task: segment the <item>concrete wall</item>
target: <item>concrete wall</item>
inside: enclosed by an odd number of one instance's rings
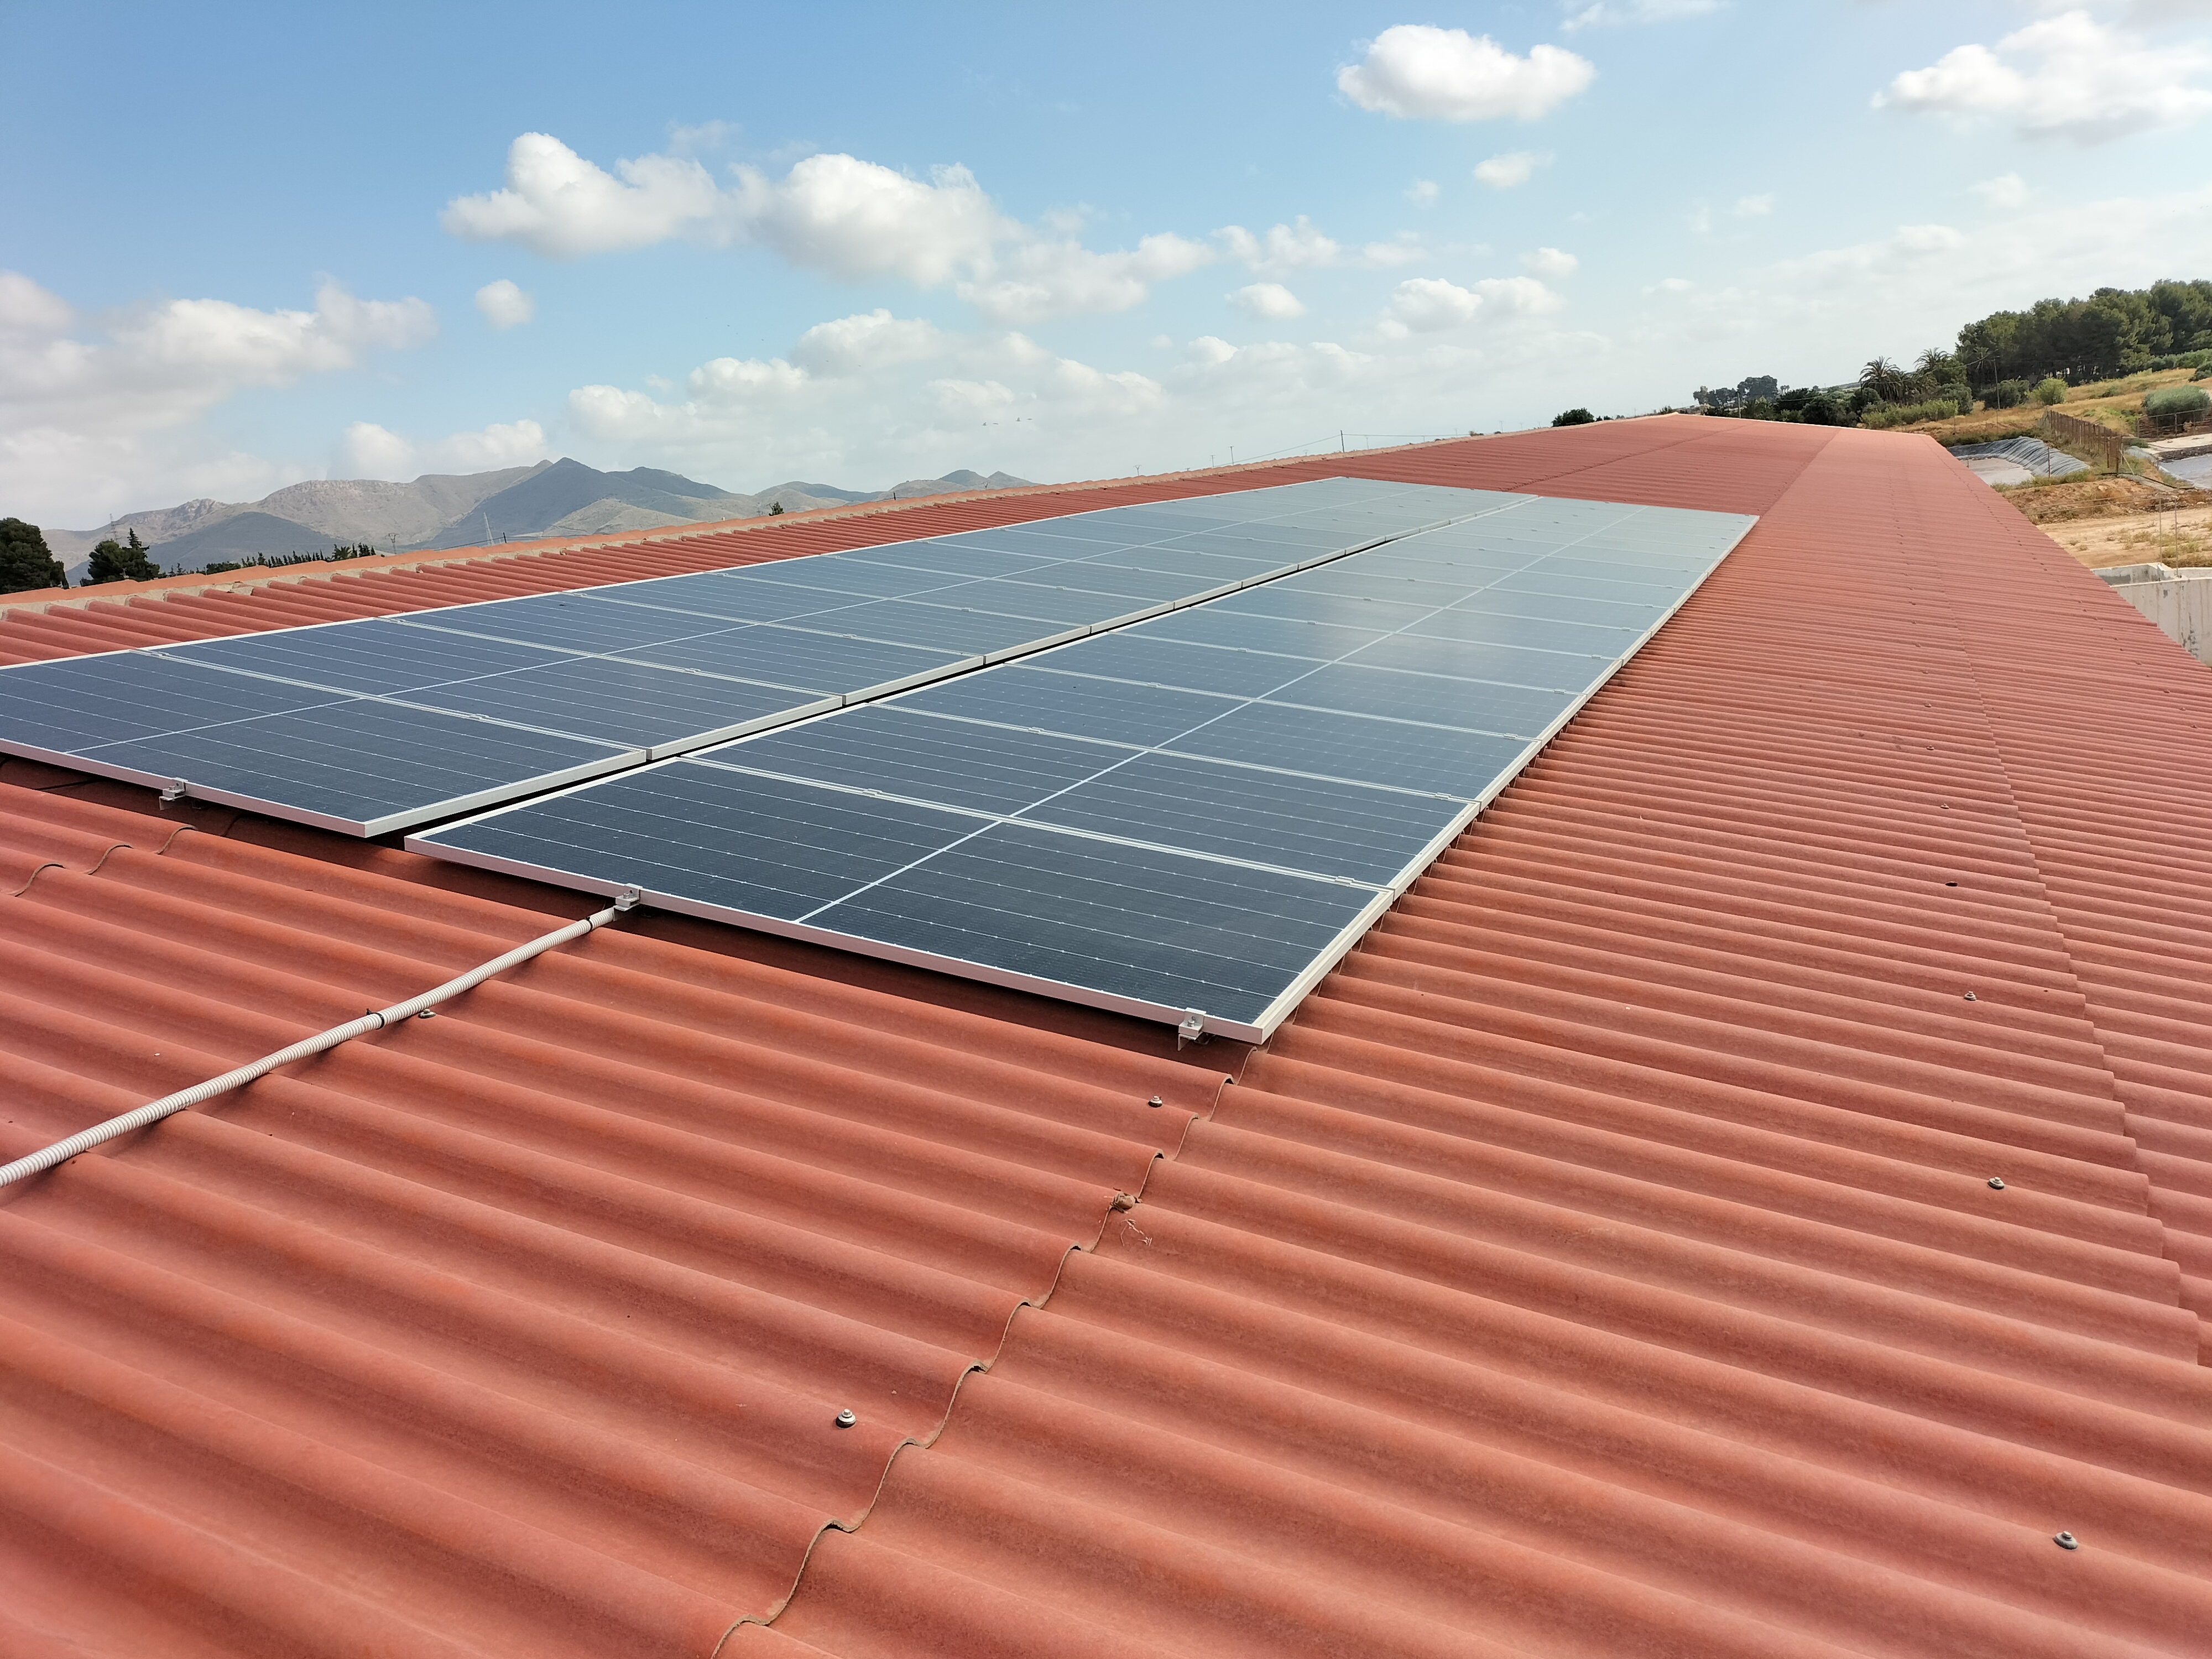
[[[2173,570],[2160,563],[2109,568],[2096,573],[2155,625],[2202,662],[2212,664],[2212,569]]]

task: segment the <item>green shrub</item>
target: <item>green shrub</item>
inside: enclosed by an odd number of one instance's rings
[[[1985,398],[1986,406],[1995,410],[2016,407],[2028,401],[2032,395],[2032,388],[2027,380],[2015,379],[2001,381],[1990,388]]]
[[[2212,379],[2212,363],[2198,368],[2191,378],[2192,381]]]
[[[2193,386],[2179,386],[2148,392],[2142,402],[2145,416],[2161,430],[2172,431],[2203,416],[2208,409],[2212,409],[2212,394]]]
[[[1588,409],[1580,407],[1568,410],[1555,416],[1552,423],[1554,428],[1594,422],[1595,417]]]
[[[2054,404],[2063,401],[2069,388],[2063,380],[2057,376],[2051,376],[2039,382],[2033,389],[2033,395],[2037,401],[2048,404]]]
[[[1876,405],[1863,411],[1859,418],[1861,426],[1878,429],[1953,418],[1960,412],[1959,403],[1947,399],[1936,399],[1917,404],[1897,405]]]

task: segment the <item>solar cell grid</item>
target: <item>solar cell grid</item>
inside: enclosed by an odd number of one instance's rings
[[[1093,637],[1038,658],[1032,665],[1040,672],[1079,673],[1238,696],[1259,695],[1311,670],[1312,660],[1179,641],[1131,631]]]
[[[609,604],[704,619],[702,625],[780,622],[830,613],[860,601],[848,594],[752,581],[739,572],[716,572],[633,585],[605,592],[601,596]],[[420,625],[458,625],[465,621],[465,611],[427,613],[431,618],[451,617],[452,623],[427,623]]]
[[[854,711],[851,718],[779,732],[720,760],[712,752],[697,759],[700,764],[738,766],[766,774],[784,774],[880,794],[932,800],[969,811],[1009,815],[1089,778],[1130,752],[1068,735],[989,727],[957,720],[933,719],[903,707],[872,706]]]
[[[568,781],[635,764],[645,756],[633,749],[383,700],[350,697],[293,711],[176,731],[76,750],[68,761],[149,785],[190,777],[199,797],[226,805],[252,805],[273,784],[282,788],[293,817],[365,836],[403,827],[425,799],[450,815],[502,799],[507,781],[517,775]]]
[[[1111,508],[1027,526],[512,599],[143,652],[0,669],[0,747],[139,779],[157,765],[193,793],[363,833],[452,814],[455,804],[544,791],[608,756],[618,766],[703,745],[1067,641],[1425,526],[1510,507],[1525,497],[1341,478],[1214,496],[1200,507]],[[503,726],[517,735],[505,747],[476,745],[459,790],[438,769],[417,767],[415,799],[405,800],[407,769],[386,769],[354,811],[336,810],[325,782],[272,748],[257,763],[252,744],[191,736],[201,728],[293,711],[349,732],[413,720],[352,707],[362,697],[402,701],[439,730]]]
[[[1263,1036],[1388,902],[1724,555],[1751,522],[1729,514],[1661,515],[1671,544],[1643,559],[1588,558],[1581,545],[1601,534],[1626,547],[1649,509],[1578,501],[1525,503],[996,666],[707,752],[692,763],[836,787],[864,817],[884,795],[973,814],[969,831],[803,915],[719,905],[695,884],[672,897],[703,913],[1162,1018],[1200,1008],[1212,1028]],[[565,848],[557,864],[530,852],[538,814],[558,811],[559,797],[420,836],[421,850],[611,890],[644,881],[614,848]],[[1156,547],[1115,552],[1115,561],[1159,556]],[[623,781],[650,792],[651,772]]]
[[[370,694],[394,694],[448,682],[569,661],[569,653],[553,648],[405,628],[392,622],[371,622],[356,625],[303,629],[278,635],[235,637],[162,647],[155,653],[167,659],[283,677],[300,684]]]
[[[1221,1008],[1231,1019],[1259,1019],[1285,976],[1295,975],[1376,901],[1372,891],[1156,848],[1132,848],[1002,823],[812,915],[813,925],[940,961],[951,952],[1022,980],[1095,987],[1105,997],[1146,1004],[1174,998],[1179,1006]]]

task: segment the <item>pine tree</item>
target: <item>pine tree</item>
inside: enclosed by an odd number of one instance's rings
[[[127,546],[106,538],[94,548],[83,580],[84,586],[122,580],[144,580],[157,578],[164,573],[149,556],[149,551],[133,527],[128,533]]]
[[[15,592],[67,586],[63,566],[53,558],[40,527],[15,518],[0,519],[0,592]]]

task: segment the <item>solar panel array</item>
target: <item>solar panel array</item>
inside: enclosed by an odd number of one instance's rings
[[[0,669],[0,749],[363,836],[382,834],[777,726],[1172,610],[1416,529],[1510,506],[1523,496],[1353,479],[1331,479],[1153,505],[1113,508],[1007,527],[573,592]]]
[[[607,893],[631,888],[670,908],[1253,1040],[1261,1039],[1582,702],[1644,642],[1751,526],[1748,517],[1596,502],[1533,499],[1024,659],[438,829],[408,842],[424,853]]]

